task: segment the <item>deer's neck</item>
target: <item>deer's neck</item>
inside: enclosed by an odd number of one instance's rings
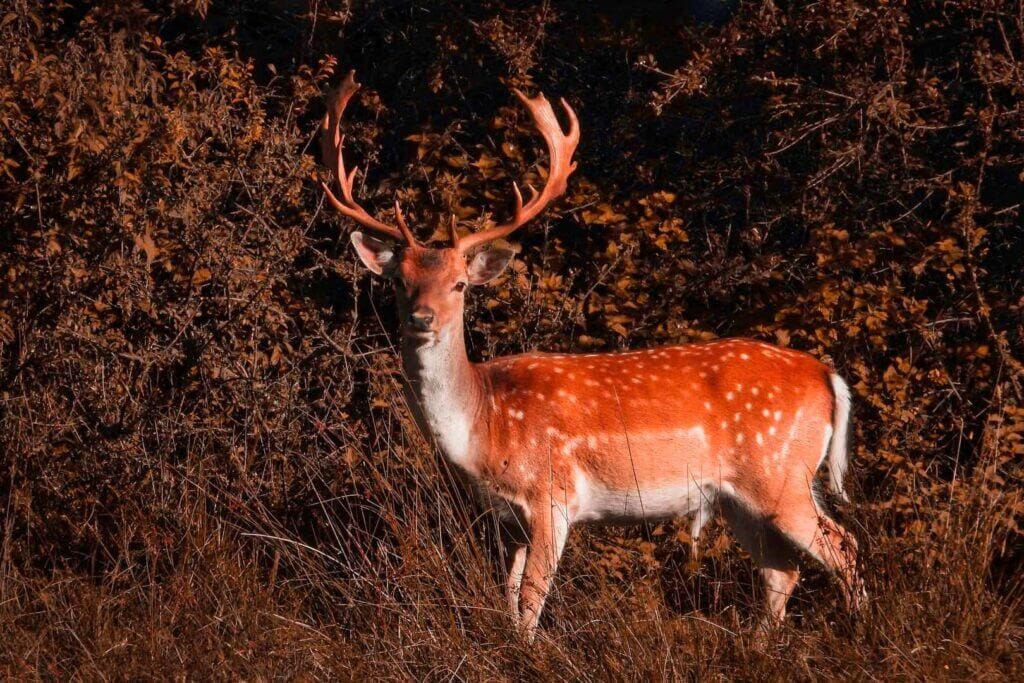
[[[462,327],[460,322],[441,331],[437,342],[427,346],[419,346],[413,341],[403,338],[402,351],[404,368],[410,387],[418,406],[425,427],[449,461],[463,469],[472,471],[474,456],[473,441],[479,428],[478,419],[483,401],[483,390],[479,374],[467,357]]]

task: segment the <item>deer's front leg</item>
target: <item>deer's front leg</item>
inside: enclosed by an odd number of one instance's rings
[[[569,528],[569,519],[567,507],[563,504],[554,502],[550,498],[534,506],[530,517],[529,544],[522,581],[519,604],[520,627],[527,640],[533,640],[541,612],[568,536]]]
[[[527,556],[527,547],[524,543],[506,542],[506,554],[508,558],[506,592],[510,612],[514,621],[518,624],[520,616],[519,610],[520,592]]]

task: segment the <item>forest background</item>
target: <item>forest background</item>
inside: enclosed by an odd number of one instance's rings
[[[134,0],[72,3],[12,0],[0,18],[0,568],[0,672],[11,678],[317,677],[451,679],[764,678],[1012,678],[1024,675],[1021,563],[1024,559],[1024,278],[1024,6],[1007,0],[745,1],[713,23],[701,23],[682,3],[342,0]],[[767,644],[757,636],[759,590],[752,565],[718,524],[691,558],[685,523],[574,531],[537,644],[519,641],[505,612],[491,529],[415,429],[400,394],[392,295],[358,266],[347,246],[348,225],[324,207],[313,143],[325,92],[351,67],[365,86],[347,115],[347,154],[370,172],[356,183],[365,204],[385,214],[397,193],[424,240],[453,212],[467,230],[508,214],[511,181],[536,177],[544,151],[509,88],[566,97],[580,114],[583,136],[567,198],[519,236],[522,248],[508,277],[470,296],[468,339],[475,360],[528,350],[592,352],[746,335],[808,352],[833,364],[853,388],[852,503],[838,512],[860,540],[870,603],[862,615],[846,615],[832,580],[812,568],[796,591],[791,621]]]

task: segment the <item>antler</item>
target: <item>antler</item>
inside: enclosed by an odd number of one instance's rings
[[[342,147],[345,138],[340,132],[340,122],[348,102],[361,86],[354,80],[354,70],[351,70],[342,85],[329,96],[328,111],[321,124],[320,143],[322,160],[325,166],[334,169],[343,200],[338,199],[326,183],[321,183],[328,200],[337,211],[380,236],[414,245],[418,243],[404,221],[397,200],[395,204],[397,227],[380,222],[368,214],[353,198],[352,190],[354,181],[358,168],[354,166],[350,172],[346,172],[343,158]]]
[[[522,195],[517,185],[513,183],[516,205],[514,216],[511,222],[496,226],[462,237],[457,246],[463,253],[483,243],[507,236],[540,214],[548,204],[566,191],[568,178],[578,165],[572,160],[580,135],[578,120],[574,111],[563,98],[559,100],[569,119],[569,133],[564,133],[548,100],[541,94],[531,99],[518,90],[514,90],[517,97],[527,108],[546,143],[550,157],[547,181],[543,190],[539,193],[530,185],[531,198],[524,207]]]

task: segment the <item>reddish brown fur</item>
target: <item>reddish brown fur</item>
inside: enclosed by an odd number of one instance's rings
[[[683,481],[699,471],[733,485],[739,495],[760,509],[772,509],[793,479],[805,487],[813,477],[821,457],[821,432],[831,423],[832,399],[827,367],[808,355],[747,340],[727,340],[708,343],[615,354],[573,355],[528,354],[498,359],[478,366],[491,403],[487,414],[489,449],[496,457],[484,465],[482,474],[500,491],[516,491],[531,498],[555,484],[558,498],[573,499],[573,468],[580,467],[610,488],[649,488],[665,481]],[[785,461],[771,462],[793,428],[797,430]],[[538,458],[543,460],[551,478],[534,476]],[[567,454],[566,436],[587,435]],[[679,432],[701,428],[708,442]],[[798,409],[804,419],[796,423]]]

